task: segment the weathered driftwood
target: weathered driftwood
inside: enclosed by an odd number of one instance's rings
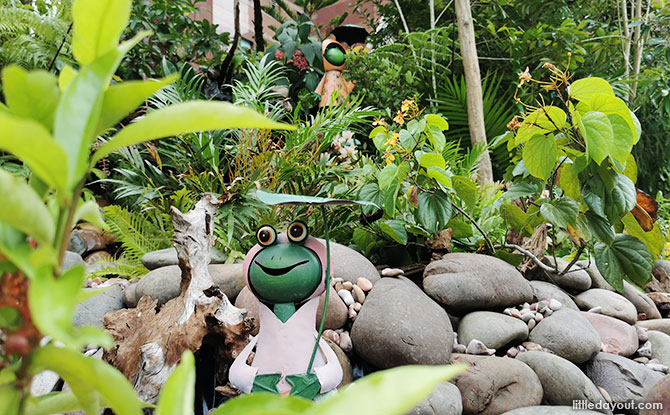
[[[253,323],[244,318],[244,311],[233,306],[225,295],[213,283],[207,267],[210,261],[209,251],[213,244],[214,215],[221,202],[209,193],[198,202],[193,210],[183,214],[173,206],[174,243],[182,272],[181,283],[181,294],[168,302],[158,311],[156,301],[147,296],[141,297],[136,309],[126,309],[107,314],[104,322],[106,330],[114,337],[114,346],[105,352],[104,359],[121,371],[134,385],[139,397],[146,402],[155,403],[162,387],[178,363],[183,352],[187,349],[197,353],[205,341],[213,346],[218,367],[223,371],[247,343]]]

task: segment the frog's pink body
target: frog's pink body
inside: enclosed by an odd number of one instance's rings
[[[286,375],[305,374],[307,370],[316,338],[318,333],[315,328],[319,295],[325,291],[325,274],[327,258],[325,245],[309,236],[303,245],[317,254],[322,265],[322,278],[321,283],[308,300],[284,323],[264,304],[258,300],[259,316],[259,334],[250,341],[233,363],[229,372],[229,379],[232,384],[244,393],[250,393],[256,376],[262,374],[281,373],[282,377],[277,386],[280,392],[288,392],[291,387],[285,380]],[[336,355],[324,340],[319,341],[319,351],[315,359],[312,371],[317,377],[321,385],[321,394],[334,389],[342,380],[343,372]],[[257,244],[248,252],[243,264],[245,281],[249,289],[248,270],[254,257],[263,248]],[[279,234],[277,243],[289,243],[286,234]],[[256,351],[252,365],[247,365],[247,359],[252,351]]]

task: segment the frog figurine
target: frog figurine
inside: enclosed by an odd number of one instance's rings
[[[230,383],[244,393],[263,391],[312,399],[321,394],[334,390],[342,380],[343,372],[336,355],[324,340],[319,338],[315,325],[319,296],[325,291],[327,255],[326,246],[310,235],[305,223],[297,221],[290,224],[286,233],[278,234],[272,226],[267,225],[260,227],[256,233],[257,244],[247,253],[243,264],[245,283],[258,301],[259,319],[259,332],[242,351],[232,364],[229,373]],[[251,364],[247,362],[253,350],[255,355]],[[318,353],[315,345],[318,340]]]

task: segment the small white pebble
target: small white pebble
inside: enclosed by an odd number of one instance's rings
[[[381,276],[384,277],[393,277],[397,276],[404,275],[404,271],[400,269],[396,268],[384,268],[381,272]]]

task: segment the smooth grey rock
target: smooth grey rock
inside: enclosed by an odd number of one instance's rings
[[[583,260],[575,263],[583,268],[590,277],[592,282],[591,288],[598,288],[605,289],[611,291],[616,291],[604,278],[598,269],[594,261],[588,262],[590,261]]]
[[[670,366],[670,335],[663,333],[663,332],[651,330],[652,331],[648,331],[648,340],[651,344],[651,358],[656,359],[662,364],[666,366]]]
[[[379,272],[371,261],[363,255],[355,250],[336,242],[330,241],[331,261],[331,274],[332,278],[341,278],[345,281],[349,281],[356,285],[358,278],[363,277],[367,279],[373,284],[381,279]],[[325,244],[324,239],[316,238],[320,241]]]
[[[584,370],[587,376],[593,381],[595,385],[604,389],[615,403],[636,402],[643,400],[652,387],[664,376],[648,368],[641,364],[618,355],[606,353],[600,353],[584,365]],[[630,410],[628,413],[636,414],[639,412]]]
[[[438,385],[428,398],[424,399],[415,407],[406,414],[410,415],[461,415],[463,410],[462,398],[459,390],[453,383],[445,382]]]
[[[177,297],[180,293],[181,269],[176,265],[162,267],[151,271],[144,276],[136,283],[127,288],[124,300],[127,307],[131,308],[136,307],[137,303],[143,295],[148,295],[153,299],[158,300],[158,306],[162,305],[171,299]],[[242,264],[212,264],[207,267],[214,283],[224,292],[232,303],[245,285]]]
[[[646,409],[641,411],[641,415],[667,415],[670,404],[670,374],[659,381],[648,393],[644,400],[645,403],[658,404],[662,404],[662,409]]]
[[[592,284],[590,275],[584,270],[579,269],[575,263],[566,274],[559,276],[559,273],[549,273],[550,279],[561,287],[565,289],[581,292],[590,289]],[[570,262],[560,258],[555,258],[558,265],[558,270],[561,271],[565,269]],[[544,262],[548,263],[550,266],[554,266],[554,262],[553,258],[545,257]]]
[[[578,312],[567,308],[556,311],[550,316],[543,319],[530,333],[529,340],[551,350],[558,355],[574,363],[579,364],[589,360],[598,353],[601,347],[601,339],[594,327]]]
[[[527,351],[517,355],[516,359],[526,363],[537,375],[541,383],[544,392],[542,400],[550,405],[572,405],[573,401],[582,400],[594,403],[605,402],[604,398],[590,379],[575,365],[562,357],[541,351]]]
[[[596,415],[600,413],[591,410],[581,409],[572,409],[572,406],[536,406],[530,407],[521,408],[506,412],[501,415]]]
[[[60,378],[60,377],[56,372],[46,370],[39,373],[33,377],[30,386],[30,391],[32,396],[40,396],[44,395],[53,391]]]
[[[645,328],[649,330],[653,330],[660,331],[666,334],[670,335],[670,318],[664,318],[662,319],[658,319],[639,321],[635,325],[636,327],[640,327]]]
[[[174,247],[170,247],[145,254],[141,259],[142,264],[148,269],[152,270],[163,267],[174,265],[178,265],[179,263],[176,250]],[[213,248],[210,249],[210,264],[222,264],[226,262],[227,257],[224,253]]]
[[[76,305],[73,321],[73,324],[78,327],[90,325],[103,327],[103,323],[105,314],[124,308],[123,297],[123,289],[118,285],[114,285],[100,293]]]
[[[406,364],[447,364],[450,358],[454,335],[449,318],[445,310],[437,304],[412,282],[404,277],[388,277],[380,280],[374,285],[353,324],[351,335],[355,352],[369,363],[378,368],[384,369]]]
[[[575,303],[570,297],[569,295],[556,285],[546,282],[545,281],[529,281],[534,293],[534,301],[538,301],[545,300],[550,301],[551,299],[555,299],[565,306],[579,312],[579,309]]]
[[[83,237],[76,232],[71,232],[69,241],[67,251],[74,252],[82,256],[87,250],[87,244]]]
[[[630,324],[635,324],[637,320],[637,311],[634,305],[628,300],[620,294],[603,289],[591,289],[581,293],[575,297],[575,301],[578,306],[584,310],[588,310],[597,306],[602,307],[600,313],[606,315],[620,319]]]
[[[76,265],[81,264],[86,265],[86,264],[81,255],[75,252],[70,251],[66,251],[62,265],[63,271],[67,271]]]
[[[516,318],[499,313],[484,311],[476,311],[468,314],[461,319],[458,330],[458,340],[464,344],[468,344],[471,340],[476,339],[481,341],[489,348],[498,349],[512,342],[522,342],[526,340],[528,336],[528,327],[523,321]]]
[[[443,259],[431,263],[425,268],[423,283],[424,290],[434,299],[448,308],[463,311],[492,309],[508,307],[532,301],[533,291],[529,284],[516,268],[502,260],[491,256],[467,253],[452,253],[443,255]]]
[[[497,415],[517,408],[537,405],[541,403],[543,391],[539,378],[531,368],[521,361],[505,357],[490,357],[463,355],[454,355],[453,363],[467,363],[472,366],[465,372],[457,376],[453,381],[462,393],[463,415]]]
[[[638,313],[645,313],[647,319],[660,319],[661,315],[654,301],[645,294],[641,292],[632,285],[626,281],[624,281],[624,297],[630,301],[634,306]]]

